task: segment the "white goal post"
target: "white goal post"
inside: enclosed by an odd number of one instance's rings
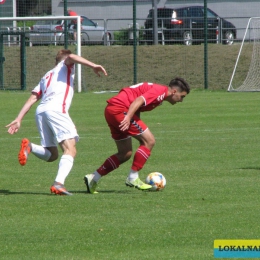
[[[81,17],[79,16],[54,16],[50,17],[46,16],[40,16],[38,17],[2,17],[1,16],[0,21],[28,21],[47,20],[55,20],[59,19],[64,20],[77,20],[77,24],[81,24]],[[81,26],[77,26],[77,55],[81,56]],[[81,92],[82,89],[81,84],[81,64],[77,64],[77,79],[78,87],[77,85],[78,91],[79,92]],[[2,30],[0,27],[0,31]]]
[[[251,17],[248,22],[243,39],[241,45],[236,61],[235,66],[233,71],[228,89],[228,91],[246,92],[250,91],[252,92],[256,91],[260,91],[260,17]],[[238,80],[240,72],[238,70],[239,61],[241,64],[243,59],[242,56],[243,51],[247,48],[244,46],[252,44],[252,47],[250,46],[252,50],[250,65],[246,75],[244,78]],[[247,64],[243,66],[248,66]],[[244,70],[244,67],[241,68]]]

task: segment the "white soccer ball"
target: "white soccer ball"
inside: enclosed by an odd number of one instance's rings
[[[166,180],[162,173],[157,172],[153,172],[149,174],[146,179],[146,183],[152,186],[153,187],[149,190],[155,191],[159,191],[164,189],[166,185]]]

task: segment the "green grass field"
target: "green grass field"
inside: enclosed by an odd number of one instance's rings
[[[156,137],[157,142],[151,157],[141,173],[142,180],[152,171],[162,172],[167,180],[167,186],[163,192],[143,192],[125,187],[124,182],[131,164],[127,162],[118,169],[101,180],[98,195],[88,195],[82,179],[84,175],[96,169],[115,149],[103,116],[105,101],[111,94],[100,95],[89,93],[75,94],[70,113],[78,129],[81,139],[77,146],[78,152],[73,169],[66,182],[66,188],[75,194],[69,197],[51,195],[48,190],[56,175],[58,161],[51,163],[42,162],[31,155],[25,168],[19,165],[17,158],[21,138],[28,137],[33,142],[40,143],[34,120],[34,108],[25,118],[20,132],[13,136],[7,134],[4,126],[14,119],[29,93],[0,92],[1,121],[2,125],[1,137],[0,226],[0,259],[17,260],[80,259],[109,259],[114,260],[151,259],[206,260],[213,259],[213,239],[260,239],[259,208],[260,189],[259,188],[260,175],[259,93],[229,93],[222,91],[192,91],[182,104],[171,107],[168,103],[149,113],[144,113],[142,117]],[[135,149],[138,143],[134,142]]]

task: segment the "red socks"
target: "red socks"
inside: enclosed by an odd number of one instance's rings
[[[112,155],[112,156],[106,159],[106,160],[101,167],[97,169],[97,172],[102,176],[103,176],[116,169],[119,167],[120,163],[118,159],[115,155]]]
[[[141,170],[146,162],[150,156],[151,152],[148,148],[144,146],[140,146],[137,150],[134,157],[133,163],[131,169],[135,171],[137,171]]]
[[[150,156],[151,152],[148,148],[142,145],[137,150],[134,157],[133,163],[131,168],[133,171],[137,171],[141,170],[146,162]],[[106,160],[97,170],[98,173],[102,176],[106,175],[110,172],[118,168],[120,164],[120,163],[116,155],[113,155],[106,159]]]

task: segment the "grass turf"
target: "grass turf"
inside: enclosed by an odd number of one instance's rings
[[[49,195],[49,188],[55,178],[58,162],[46,163],[31,155],[26,166],[22,167],[16,162],[21,138],[28,137],[34,142],[40,143],[34,121],[34,109],[25,117],[21,130],[14,136],[8,135],[2,127],[1,136],[1,166],[0,197],[1,202],[0,221],[0,259],[157,259],[206,260],[213,259],[213,239],[260,239],[259,210],[259,177],[260,163],[258,155],[260,148],[259,121],[259,97],[257,93],[236,93],[193,91],[186,97],[184,102],[173,107],[167,104],[149,113],[143,113],[142,117],[156,137],[157,142],[151,157],[141,173],[142,180],[151,171],[161,171],[167,179],[167,186],[163,192],[143,192],[125,187],[124,182],[131,164],[128,162],[101,180],[98,196],[86,194],[83,179],[84,175],[96,169],[115,149],[103,116],[105,101],[111,94],[100,95],[88,93],[76,94],[71,109],[71,113],[81,138],[77,146],[78,152],[73,169],[66,181],[66,188],[75,195],[68,197]],[[9,123],[16,115],[21,106],[28,97],[29,93],[1,92],[1,119],[2,125]],[[135,141],[134,148],[138,148]]]

